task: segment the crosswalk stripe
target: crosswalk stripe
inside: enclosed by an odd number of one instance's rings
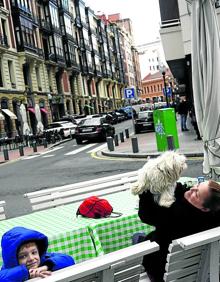
[[[82,151],[86,150],[91,147],[96,145],[96,143],[94,144],[89,144],[85,146],[81,147],[78,149],[72,151],[65,154],[66,156],[70,155],[74,155]]]
[[[47,158],[55,156],[54,154],[50,155],[43,155],[42,158]]]
[[[40,155],[44,155],[58,150],[63,148],[65,146],[58,146],[60,147],[56,147],[52,149],[41,153]]]
[[[87,152],[88,153],[94,153],[100,150],[105,148],[107,145],[107,143],[106,143],[104,144],[103,144]]]
[[[23,160],[27,160],[39,157],[41,155],[34,155],[32,156],[26,156],[21,159]]]

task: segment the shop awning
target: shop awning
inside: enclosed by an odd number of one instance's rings
[[[44,108],[40,108],[40,110],[46,114],[48,113],[46,109]]]
[[[28,107],[28,111],[29,111],[35,114],[35,109],[30,107],[29,109]]]
[[[0,114],[0,120],[5,120],[5,118],[3,114],[1,112]]]
[[[7,115],[13,120],[13,119],[17,119],[16,115],[14,113],[7,109],[2,109],[3,112]]]

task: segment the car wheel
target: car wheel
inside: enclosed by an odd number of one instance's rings
[[[76,139],[76,143],[79,145],[82,144],[82,140],[78,139]]]

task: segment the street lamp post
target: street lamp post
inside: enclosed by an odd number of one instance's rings
[[[166,100],[167,109],[169,107],[169,103],[167,93],[167,89],[165,77],[166,72],[166,68],[163,64],[160,68],[162,76],[163,76],[164,88],[164,89]]]

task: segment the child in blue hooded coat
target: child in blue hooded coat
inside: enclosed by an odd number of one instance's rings
[[[22,227],[15,227],[3,234],[1,243],[2,251],[3,264],[2,268],[0,272],[0,282],[22,282],[27,280],[31,278],[39,277],[43,278],[51,275],[52,271],[58,270],[75,264],[74,259],[70,256],[65,254],[55,253],[47,253],[48,243],[48,238],[43,234],[37,231],[29,229]]]

